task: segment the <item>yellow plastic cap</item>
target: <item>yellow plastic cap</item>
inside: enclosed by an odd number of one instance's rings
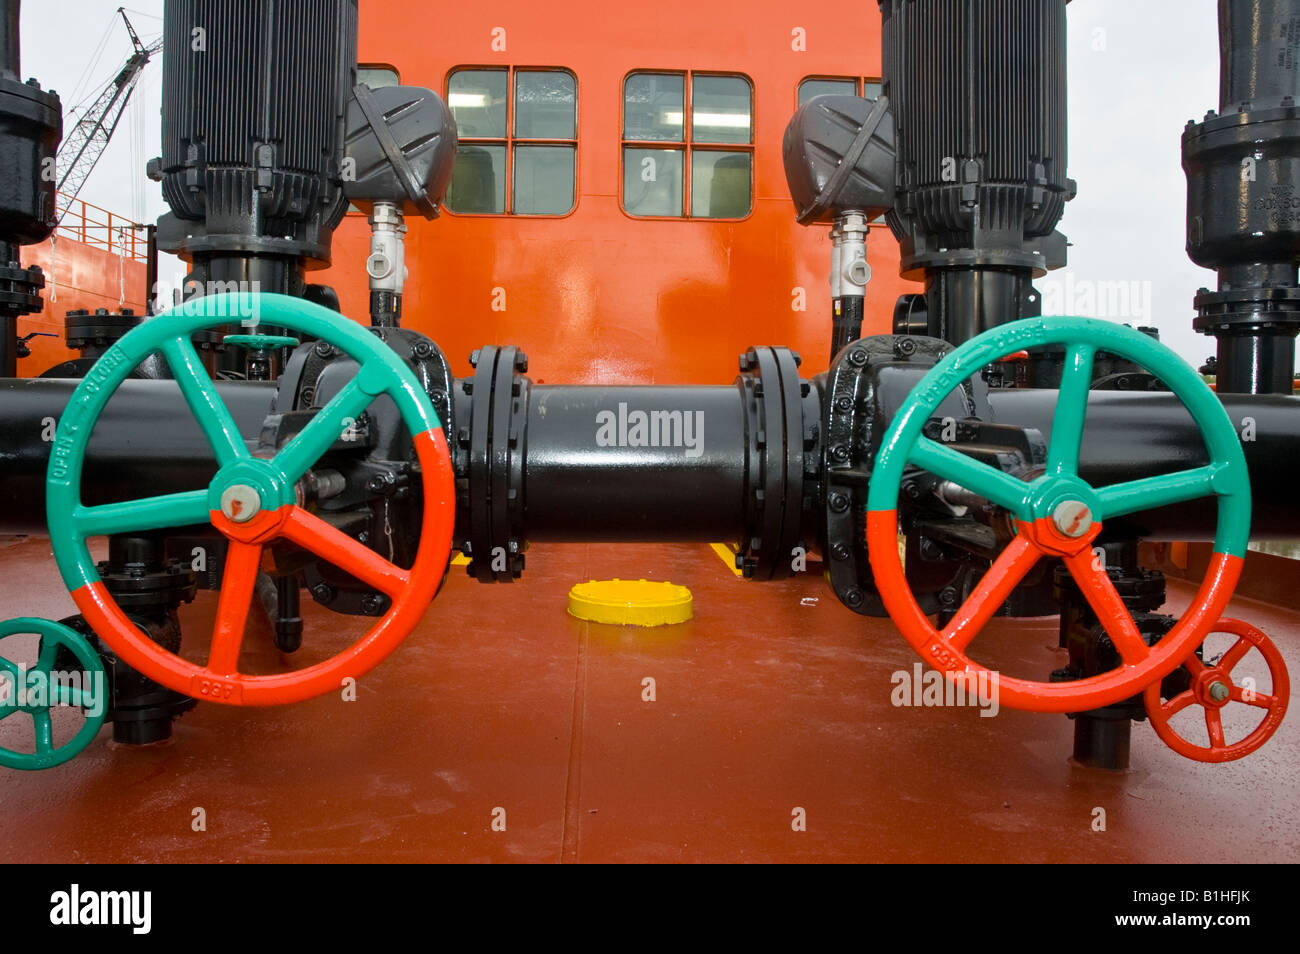
[[[656,626],[680,623],[690,620],[693,614],[693,596],[688,588],[667,582],[614,580],[580,582],[572,587],[568,596],[568,612],[577,618],[587,621],[617,625]]]

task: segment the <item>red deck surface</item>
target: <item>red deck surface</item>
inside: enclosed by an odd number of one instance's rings
[[[360,682],[355,703],[333,695],[282,709],[242,709],[203,704],[178,722],[172,743],[138,750],[113,746],[109,727],[73,762],[38,774],[0,769],[0,861],[853,861],[1160,862],[1295,861],[1300,858],[1300,716],[1293,712],[1265,748],[1242,761],[1224,765],[1193,764],[1166,748],[1145,723],[1133,727],[1133,769],[1117,775],[1070,764],[1072,726],[1065,717],[1003,710],[992,719],[971,708],[894,708],[890,675],[917,660],[887,620],[863,620],[839,605],[818,575],[771,585],[737,580],[707,546],[534,546],[523,582],[484,587],[458,567],[419,628],[394,655]],[[696,617],[688,624],[650,630],[586,624],[565,614],[565,593],[575,581],[611,577],[669,579],[694,590]],[[0,543],[3,616],[71,614],[44,539]],[[972,654],[1012,675],[1041,678],[1062,662],[1054,619],[996,622],[972,644]],[[1240,599],[1232,612],[1267,630],[1300,675],[1300,615]],[[307,643],[327,625],[341,646],[359,623],[309,607]],[[279,664],[262,621],[245,654],[268,672]],[[187,617],[191,642],[203,643],[198,618],[210,615],[215,596],[203,593]],[[31,721],[19,715],[0,724],[0,744],[15,745]],[[1171,611],[1183,608],[1192,589],[1170,581]],[[642,701],[642,679],[655,678],[657,702]],[[806,810],[807,831],[791,830],[794,808]],[[191,831],[192,812],[206,811],[207,832]],[[505,808],[506,831],[491,830],[495,808]],[[1106,809],[1106,831],[1093,831],[1094,808]]]

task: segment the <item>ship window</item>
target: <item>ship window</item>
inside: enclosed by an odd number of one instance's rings
[[[881,80],[874,78],[842,77],[806,77],[797,86],[797,105],[801,106],[815,96],[832,94],[837,95],[861,95],[869,99],[878,98],[882,90]]]
[[[635,73],[626,78],[624,89],[624,140],[684,142],[684,75],[678,74]]]
[[[399,73],[389,66],[371,65],[359,65],[357,69],[357,82],[365,85],[372,89],[396,86],[400,85]]]
[[[448,104],[458,125],[459,145],[446,206],[455,214],[566,215],[576,203],[577,81],[569,70],[499,68],[454,70],[448,80]]]
[[[753,180],[753,86],[748,78],[736,75],[653,72],[639,72],[628,75],[624,81],[622,147],[623,169],[622,205],[627,214],[640,217],[743,218],[752,210]]]
[[[805,78],[798,86],[798,105],[802,106],[811,98],[822,95],[857,95],[858,91],[857,80],[850,78]]]

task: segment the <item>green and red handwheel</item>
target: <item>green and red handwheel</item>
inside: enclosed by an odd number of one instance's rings
[[[969,655],[968,646],[1040,558],[1060,558],[1111,638],[1122,662],[1114,670],[1068,682],[1037,681],[996,674],[1001,704],[1038,712],[1078,712],[1106,706],[1145,692],[1158,705],[1162,678],[1184,663],[1196,674],[1196,650],[1217,625],[1238,581],[1248,540],[1251,509],[1249,474],[1238,436],[1222,405],[1197,374],[1169,348],[1128,327],[1085,317],[1030,318],[993,328],[951,351],[926,374],[886,433],[875,462],[868,493],[867,542],[875,582],[886,609],[906,639],[929,665],[957,680],[989,671]],[[1180,472],[1095,488],[1080,478],[1078,464],[1094,358],[1099,350],[1134,361],[1164,382],[1193,416],[1204,440],[1209,462]],[[1044,473],[1029,480],[1006,474],[922,433],[947,396],[988,365],[1024,349],[1046,346],[1063,347],[1066,356]],[[965,488],[1009,512],[1018,531],[945,627],[936,628],[910,592],[898,547],[900,486],[908,468],[920,469]],[[1212,560],[1190,608],[1164,637],[1149,647],[1102,566],[1094,560],[1093,543],[1107,519],[1210,495],[1217,497],[1218,517]],[[1275,650],[1266,654],[1275,677],[1265,739],[1280,720],[1288,690],[1284,667]],[[1249,644],[1272,647],[1262,633]]]
[[[271,294],[232,293],[197,298],[140,324],[111,347],[77,388],[59,422],[47,474],[47,519],[57,566],[83,617],[124,662],[161,684],[199,699],[238,705],[288,704],[338,689],[346,678],[357,678],[378,664],[412,631],[436,593],[449,558],[455,507],[453,471],[442,428],[431,402],[408,367],[373,333],[329,310],[297,298]],[[287,328],[335,346],[358,363],[358,373],[293,438],[269,459],[252,455],[190,342],[194,332],[231,323],[234,316],[252,316],[270,326]],[[214,453],[218,468],[207,488],[98,506],[82,504],[81,479],[88,439],[114,391],[141,361],[155,352],[165,359]],[[413,438],[424,500],[420,541],[412,567],[400,568],[310,512],[303,504],[298,482],[379,394],[390,397]],[[356,643],[327,660],[297,671],[267,675],[242,674],[239,663],[245,627],[265,546],[278,538],[293,542],[390,597],[390,609]],[[104,586],[86,546],[88,537],[192,526],[209,522],[228,539],[228,552],[206,665],[191,662],[155,643],[134,626]]]

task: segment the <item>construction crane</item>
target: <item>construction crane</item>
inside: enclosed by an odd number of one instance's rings
[[[142,43],[123,8],[116,9],[122,17],[134,49],[121,69],[102,89],[93,103],[76,122],[57,153],[57,189],[70,199],[77,195],[111,139],[145,66],[162,47],[162,37],[147,46]]]

